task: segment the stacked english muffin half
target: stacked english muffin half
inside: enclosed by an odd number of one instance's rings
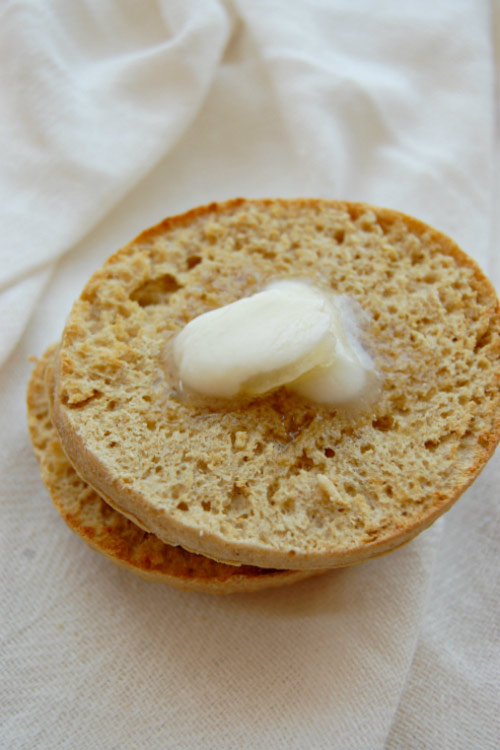
[[[332,568],[361,562],[403,545],[448,510],[484,467],[500,438],[500,307],[493,288],[476,264],[447,237],[422,222],[395,211],[362,204],[319,200],[236,200],[195,209],[149,229],[108,259],[87,283],[69,315],[60,343],[36,362],[28,390],[28,422],[43,478],[61,515],[91,546],[145,577],[196,590],[220,592],[248,591],[289,583]],[[304,279],[358,302],[367,317],[365,335],[380,383],[372,397],[349,409],[312,402],[283,387],[253,398],[199,399],[181,390],[171,359],[172,341],[191,319],[250,295],[277,279]]]

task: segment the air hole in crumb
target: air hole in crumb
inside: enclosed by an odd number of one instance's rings
[[[113,411],[116,407],[116,402],[113,400],[112,400],[108,402],[107,407],[106,405],[107,410]]]
[[[384,415],[372,421],[372,426],[376,429],[380,431],[385,432],[390,430],[394,428],[394,421],[391,415]]]
[[[165,302],[169,295],[179,290],[182,286],[172,274],[166,274],[158,278],[149,280],[132,292],[130,298],[138,303],[142,307],[153,305],[161,304]]]
[[[177,505],[177,509],[181,510],[182,511],[188,511],[188,505],[185,503],[187,502],[181,502]]]
[[[391,486],[389,485],[385,487],[384,490],[387,496],[392,497],[393,495],[393,490]]]
[[[151,431],[155,430],[156,426],[156,422],[152,420],[146,420],[146,425],[147,429]]]
[[[247,497],[248,490],[246,486],[241,487],[234,483],[229,494],[230,499],[230,503],[226,510],[233,516],[240,516],[249,512],[249,505]]]
[[[355,493],[356,491],[355,487],[352,483],[346,482],[348,483],[344,483],[344,489],[346,493],[347,494],[352,497]]]
[[[264,258],[270,260],[274,260],[276,256],[276,254],[274,250],[266,247],[260,247],[260,246],[255,248],[255,252],[259,254]]]
[[[439,444],[439,441],[428,439],[430,440],[425,441],[424,446],[426,450],[432,451],[436,450]]]
[[[258,456],[262,454],[264,450],[264,447],[262,443],[261,442],[257,442],[253,452],[255,456]]]
[[[374,448],[372,444],[365,444],[361,445],[361,453],[365,453],[370,450],[373,450]]]
[[[290,467],[292,473],[297,473],[301,471],[307,471],[311,470],[314,466],[314,462],[308,455],[305,449],[303,449],[302,454],[296,458],[292,467]]]
[[[203,472],[207,472],[209,469],[208,464],[203,459],[199,459],[196,464],[198,469]]]
[[[339,244],[343,243],[345,239],[345,230],[343,229],[339,229],[335,231],[334,236],[335,241]]]
[[[207,512],[211,511],[211,505],[210,501],[202,501],[201,504],[203,510]]]
[[[118,443],[116,441],[112,441],[108,443],[108,447],[111,448],[115,448]]]
[[[491,339],[491,333],[489,329],[477,339],[477,340],[474,347],[474,352],[477,353],[478,351],[489,343]]]
[[[186,263],[187,269],[190,270],[192,269],[198,265],[202,262],[202,258],[200,256],[196,255],[192,255],[187,258]]]
[[[242,488],[240,487],[235,483],[234,482],[231,490],[230,495],[230,496],[232,500],[239,498],[243,493]]]
[[[328,458],[331,458],[335,456],[335,451],[331,448],[327,447],[324,451],[324,455]]]
[[[266,491],[267,498],[270,502],[272,500],[278,489],[279,485],[279,480],[275,479],[267,486]]]

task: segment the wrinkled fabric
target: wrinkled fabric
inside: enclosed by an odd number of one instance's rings
[[[495,20],[486,1],[346,2],[175,0],[152,2],[81,0],[11,0],[0,7],[0,204],[2,235],[0,262],[1,567],[4,574],[1,607],[2,654],[0,715],[3,743],[10,748],[299,748],[353,750],[385,748],[496,748],[500,734],[498,689],[499,657],[498,489],[500,466],[498,455],[449,514],[409,545],[383,558],[277,591],[227,597],[188,594],[137,579],[87,548],[60,520],[39,477],[25,423],[24,393],[31,368],[28,358],[58,339],[71,305],[90,274],[117,248],[163,217],[207,202],[238,196],[315,196],[367,201],[411,213],[452,235],[500,287],[497,159],[495,132]]]

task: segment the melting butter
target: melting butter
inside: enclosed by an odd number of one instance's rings
[[[260,395],[282,386],[316,402],[326,404],[343,404],[362,397],[374,372],[374,362],[359,342],[354,305],[348,298],[331,293],[302,280],[278,280],[269,284],[260,292],[199,316],[189,322],[173,341],[173,357],[182,385],[202,395],[227,399],[240,395]]]

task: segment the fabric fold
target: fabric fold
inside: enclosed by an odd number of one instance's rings
[[[16,280],[61,256],[95,225],[179,139],[196,116],[210,88],[231,31],[229,17],[217,1],[164,2],[142,14],[133,3],[105,4],[80,0],[75,3],[6,4],[0,22],[0,107],[5,114],[0,121],[0,145],[5,158],[1,189],[0,218],[6,242],[0,272],[0,291],[10,287],[9,300],[13,316],[26,319],[31,300],[22,294],[22,285],[16,290]],[[6,357],[15,339],[1,341],[0,362]]]

